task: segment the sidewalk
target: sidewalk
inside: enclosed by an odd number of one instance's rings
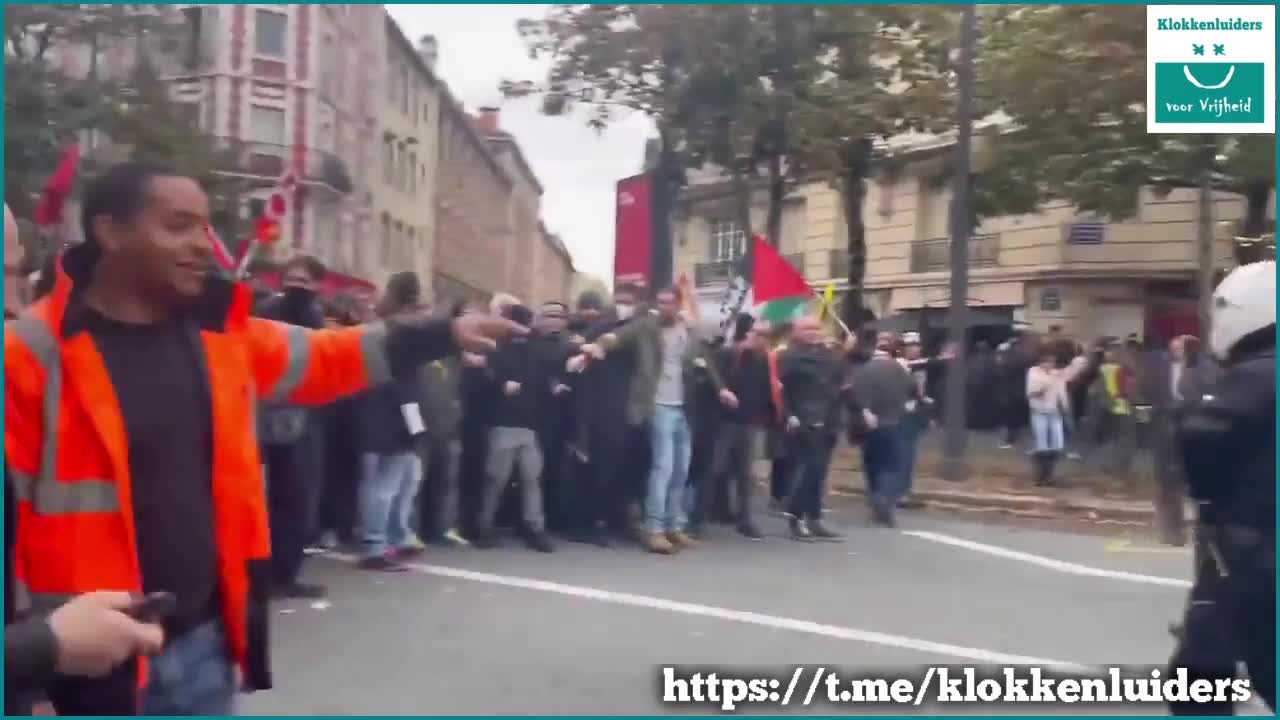
[[[1035,487],[1030,480],[1030,463],[1023,448],[1001,450],[995,437],[971,432],[968,450],[969,479],[956,483],[942,479],[942,456],[936,432],[932,434],[921,446],[916,465],[913,498],[926,507],[995,510],[1028,517],[1074,517],[1087,520],[1150,524],[1154,521],[1152,497],[1153,484],[1147,458],[1139,458],[1134,464],[1134,478],[1128,487],[1101,473],[1087,461],[1062,459],[1057,474],[1061,486],[1049,488]],[[832,493],[859,497],[864,494],[865,481],[862,473],[860,450],[842,445],[836,451],[829,478]]]

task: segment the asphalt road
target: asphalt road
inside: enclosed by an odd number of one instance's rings
[[[329,603],[284,602],[275,607],[273,635],[276,690],[246,697],[239,711],[254,714],[638,714],[715,712],[716,707],[661,704],[661,665],[715,667],[738,675],[778,677],[784,689],[794,664],[839,668],[844,674],[918,676],[926,665],[1006,665],[1012,663],[1064,663],[1087,666],[1162,664],[1172,648],[1166,625],[1180,614],[1189,578],[1189,555],[1133,541],[978,524],[905,512],[898,531],[864,528],[860,513],[843,513],[831,523],[849,532],[844,544],[806,544],[785,539],[781,519],[764,518],[765,542],[750,542],[721,527],[702,546],[673,557],[653,556],[632,548],[606,550],[564,543],[555,555],[538,555],[516,544],[501,550],[431,550],[410,573],[387,575],[359,571],[342,557],[312,558],[306,572],[331,588]],[[788,709],[769,704],[747,706],[750,713],[806,712],[879,714],[911,712],[1163,714],[1162,706],[937,707],[798,706],[798,697]]]

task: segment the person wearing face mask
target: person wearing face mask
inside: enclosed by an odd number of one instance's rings
[[[532,389],[538,394],[537,401],[543,410],[537,430],[538,439],[543,458],[543,493],[548,531],[559,534],[569,531],[572,527],[569,494],[567,486],[568,466],[565,448],[571,420],[572,402],[572,389],[566,380],[565,362],[577,350],[568,329],[568,308],[563,302],[552,301],[543,303],[534,321],[534,333],[531,339],[532,349],[541,366],[549,369],[550,376],[547,382]]]
[[[578,491],[582,513],[579,520],[591,542],[604,547],[612,545],[613,537],[624,539],[630,535],[626,505],[633,494],[628,487],[631,477],[627,474],[629,451],[636,452],[631,441],[635,434],[628,423],[627,408],[635,366],[634,353],[624,350],[596,357],[580,354],[568,361],[567,368],[571,374],[580,373],[573,392],[578,401],[573,453],[580,464]],[[590,343],[610,333],[623,330],[632,320],[640,290],[633,285],[621,284],[615,288],[612,307],[599,312],[582,334],[588,348],[597,347]],[[599,299],[592,293],[584,293],[579,302],[581,317],[596,312],[594,306]]]
[[[267,473],[268,502],[272,544],[273,593],[282,598],[322,598],[326,593],[324,586],[299,581],[307,544],[313,540],[323,486],[323,430],[320,413],[313,410],[278,404],[264,404],[261,416],[263,449]],[[316,288],[327,270],[312,256],[300,255],[291,259],[282,270],[282,293],[265,301],[257,313],[260,317],[310,329],[320,329],[326,325],[318,302]]]
[[[553,552],[554,548],[547,534],[543,506],[542,477],[544,462],[536,432],[546,395],[557,381],[558,369],[537,352],[529,338],[520,337],[501,344],[488,360],[496,398],[489,430],[485,485],[474,545],[482,549],[496,547],[495,521],[503,495],[515,476],[519,484],[520,502],[526,542],[531,549],[545,553]],[[510,319],[524,326],[532,325],[533,313],[524,305],[512,305],[507,310]]]
[[[626,409],[627,422],[634,427],[648,424],[651,439],[652,463],[646,465],[649,471],[644,504],[645,547],[651,552],[670,555],[695,543],[685,532],[687,520],[684,492],[691,458],[692,440],[687,413],[692,372],[705,371],[716,388],[721,402],[731,407],[737,407],[737,399],[722,383],[706,346],[697,335],[696,315],[687,295],[687,288],[677,286],[659,291],[656,300],[656,311],[635,319],[624,327],[601,336],[596,344],[584,347],[585,353],[600,358],[618,352],[631,352],[635,360],[635,372],[630,383]]]

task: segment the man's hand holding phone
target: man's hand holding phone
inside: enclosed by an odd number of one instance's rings
[[[57,668],[60,673],[98,678],[138,654],[156,654],[163,648],[164,634],[158,622],[173,611],[174,597],[166,593],[158,593],[139,600],[126,592],[95,592],[78,596],[56,610],[47,618],[57,642]]]

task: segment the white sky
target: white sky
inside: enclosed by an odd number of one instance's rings
[[[616,181],[640,171],[649,122],[639,114],[624,118],[600,135],[578,118],[542,116],[536,100],[502,102],[501,127],[516,137],[526,158],[543,185],[542,214],[549,229],[560,234],[573,257],[577,269],[608,280],[612,277],[615,188]],[[469,111],[502,99],[497,89],[501,79],[543,81],[547,65],[530,58],[514,27],[519,18],[541,18],[549,5],[524,4],[520,5],[387,5],[388,10],[413,44],[425,33],[436,35],[439,47],[438,73]]]

